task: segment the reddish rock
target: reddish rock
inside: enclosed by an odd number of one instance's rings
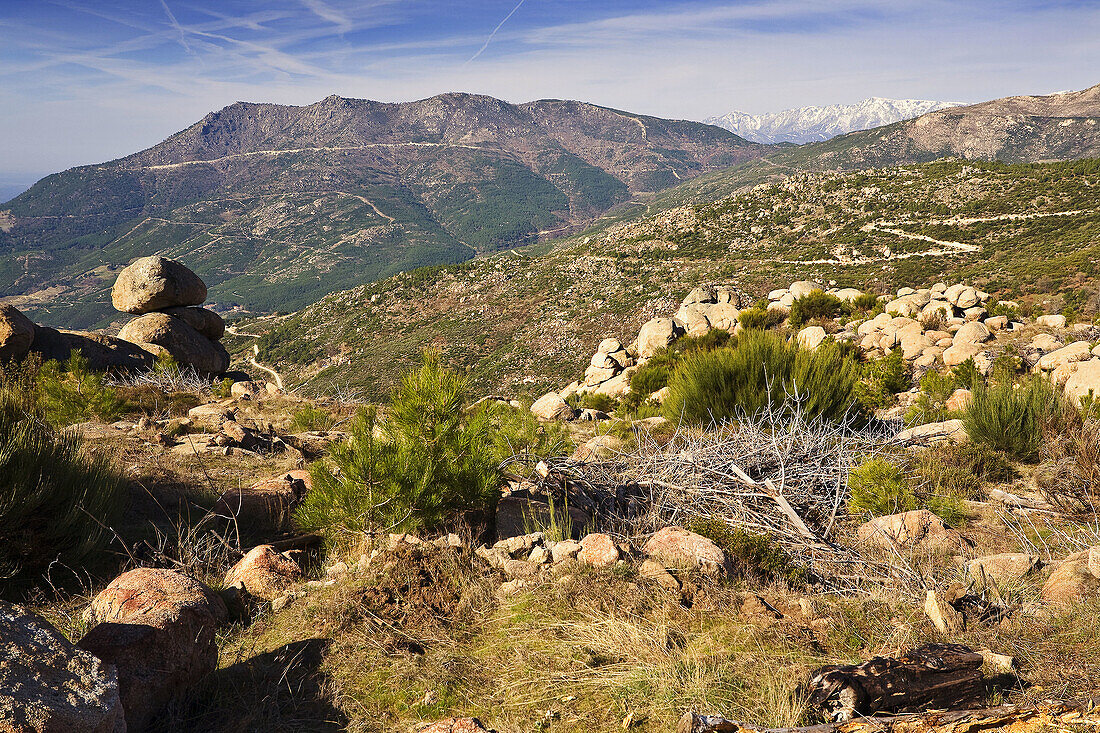
[[[1070,556],[1053,571],[1042,589],[1042,597],[1045,602],[1055,605],[1070,605],[1082,602],[1100,595],[1100,577],[1090,569],[1090,551],[1084,551]]]
[[[712,540],[677,526],[662,528],[650,538],[643,547],[643,552],[668,567],[686,569],[699,569],[707,573],[723,573],[726,568],[726,558],[724,553]]]
[[[309,472],[305,470],[295,470],[256,483],[245,489],[237,489],[226,492],[218,501],[215,507],[216,512],[225,516],[236,517],[238,521],[247,524],[258,524],[264,526],[279,526],[289,521],[292,512],[311,489],[311,480]]]
[[[90,617],[96,624],[77,645],[118,668],[120,694],[129,730],[142,730],[166,704],[216,668],[218,655],[214,630],[227,617],[225,605],[217,594],[197,581],[171,570],[140,568],[119,576],[91,602]]]
[[[301,578],[302,572],[298,564],[286,554],[277,552],[271,545],[262,545],[252,549],[235,565],[226,574],[224,585],[231,586],[240,581],[248,592],[257,597],[270,601],[277,597],[291,584]]]
[[[0,601],[0,731],[6,733],[47,731],[51,733],[125,733],[126,729],[116,669],[90,653],[76,647],[48,622],[23,608]]]
[[[915,510],[907,512],[879,517],[862,524],[857,530],[858,539],[864,543],[887,549],[896,547],[912,549],[930,550],[940,552],[958,551],[967,545],[966,540],[955,530],[946,526],[940,518],[928,510]]]
[[[599,567],[605,567],[615,564],[619,559],[619,551],[613,540],[606,534],[594,533],[588,535],[581,540],[581,549],[577,557],[580,562]]]

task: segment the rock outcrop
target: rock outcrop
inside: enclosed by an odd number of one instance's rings
[[[45,620],[21,607],[0,601],[0,731],[23,732],[41,731],[53,733],[126,733],[127,727],[120,696],[118,675],[114,666],[75,646]]]
[[[0,304],[0,361],[19,360],[26,356],[30,349],[35,337],[35,326],[29,319],[13,306],[5,304]]]
[[[202,373],[219,375],[229,368],[230,356],[219,342],[225,331],[224,320],[211,310],[199,307],[208,295],[206,285],[197,275],[180,263],[160,257],[145,257],[134,262],[121,272],[112,291],[112,302],[117,310],[140,316],[124,326],[118,338],[136,345],[154,357],[167,354],[182,366],[188,366]]]
[[[140,567],[119,576],[93,600],[88,615],[94,625],[78,643],[79,647],[117,667],[120,694],[129,730],[143,730],[168,702],[182,694],[201,678],[216,668],[218,655],[215,639],[215,628],[226,619],[227,611],[220,597],[201,583],[174,571]]]

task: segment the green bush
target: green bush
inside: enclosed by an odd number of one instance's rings
[[[983,481],[1007,481],[1015,478],[1016,472],[1004,453],[979,444],[946,442],[934,445],[916,454],[910,462],[913,470],[920,478],[925,491],[933,494],[958,496],[967,499],[978,499]]]
[[[126,409],[126,401],[112,388],[106,385],[104,375],[89,368],[87,359],[75,349],[63,368],[57,361],[49,361],[42,365],[37,374],[35,389],[38,404],[48,421],[62,427],[94,419],[107,423],[117,421]]]
[[[290,432],[295,433],[314,431],[327,431],[333,426],[334,420],[331,414],[307,402],[303,407],[294,412],[289,427]]]
[[[775,310],[768,310],[759,306],[740,311],[738,318],[738,324],[744,329],[764,330],[778,326],[785,320],[786,316],[783,311]]]
[[[727,330],[714,328],[699,336],[685,335],[675,341],[671,347],[675,352],[684,353],[710,351],[730,345],[734,337]]]
[[[851,304],[852,308],[859,311],[866,312],[875,310],[880,304],[878,296],[872,293],[862,293],[854,299]]]
[[[799,565],[768,535],[748,532],[716,518],[697,518],[687,523],[685,528],[710,539],[722,549],[734,567],[734,571],[762,582],[782,580],[792,587],[803,587],[809,580],[809,574],[805,568]]]
[[[1048,380],[1040,376],[1032,376],[1018,386],[1009,380],[990,383],[979,382],[973,386],[971,404],[963,415],[965,429],[971,440],[1025,461],[1033,461],[1038,458],[1045,432],[1058,432],[1061,425],[1078,416],[1060,391]]]
[[[578,407],[601,411],[609,414],[614,411],[617,405],[617,400],[609,395],[591,392],[585,392],[578,395],[576,401]]]
[[[884,408],[894,404],[896,393],[908,390],[911,382],[909,369],[900,349],[894,349],[883,358],[870,361],[863,365],[861,377],[856,390],[857,400],[868,410]]]
[[[374,412],[361,409],[353,422],[348,442],[333,447],[330,461],[314,463],[311,471],[314,486],[294,515],[301,528],[328,532],[363,529],[409,531],[439,528],[466,510],[489,512],[498,492],[498,457],[495,450],[488,410],[465,411],[466,380],[440,364],[438,353],[427,352],[420,369],[406,374],[394,391],[385,421],[378,421]]]
[[[630,412],[635,411],[650,395],[666,386],[676,364],[681,358],[677,352],[666,348],[659,350],[634,372],[630,378],[630,390],[624,399],[624,407]]]
[[[858,366],[854,360],[842,356],[834,343],[824,343],[814,351],[806,351],[775,333],[763,331],[747,331],[740,336],[736,348],[691,354],[684,357],[668,383],[669,393],[664,405],[665,416],[674,422],[681,419],[692,424],[705,425],[730,419],[757,416],[767,410],[780,410],[790,414],[799,407],[807,417],[819,417],[838,422],[848,419],[860,420],[862,415],[855,398]]]
[[[815,290],[793,301],[789,315],[789,322],[793,328],[799,328],[810,321],[818,319],[832,319],[842,315],[850,315],[851,307],[837,297],[819,290]]]
[[[848,485],[850,494],[849,505],[849,512],[854,515],[869,514],[873,516],[882,516],[917,509],[917,498],[901,468],[882,458],[871,458],[849,472]]]
[[[25,395],[18,395],[6,390],[0,391],[0,538],[0,579],[26,581],[43,572],[52,562],[72,571],[79,571],[83,562],[106,544],[110,536],[109,526],[116,520],[124,498],[125,482],[112,468],[107,459],[87,454],[74,434],[59,431],[45,420],[42,412],[29,405]]]

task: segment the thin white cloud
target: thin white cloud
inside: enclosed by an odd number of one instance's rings
[[[468,59],[466,63],[469,63],[475,60],[486,50],[490,43],[503,26],[520,8],[524,4],[526,0],[520,0],[517,4],[492,31],[488,36],[481,48]]]
[[[353,29],[354,25],[346,15],[333,8],[322,0],[301,0],[302,5],[308,10],[319,18],[328,22],[336,26],[340,33],[346,33]]]
[[[185,30],[178,21],[165,0],[160,0],[160,3],[164,10],[172,26],[178,34],[178,42],[184,48],[186,52],[194,56],[195,52],[187,42]]]

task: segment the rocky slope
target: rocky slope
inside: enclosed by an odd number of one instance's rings
[[[918,117],[930,112],[960,105],[956,103],[936,101],[871,97],[854,104],[846,105],[809,106],[758,115],[735,111],[703,120],[708,124],[719,126],[751,141],[770,144],[786,142],[799,144],[826,140],[846,133],[874,128]]]
[[[238,103],[212,114],[153,148],[116,161],[74,169],[44,179],[0,210],[0,292],[44,321],[74,327],[100,322],[108,313],[105,295],[117,265],[151,253],[186,259],[211,286],[212,297],[221,309],[288,310],[303,306],[330,292],[424,265],[465,260],[475,255],[568,230],[638,193],[651,192],[764,153],[766,149],[711,126],[641,116],[577,102],[546,100],[516,105],[481,95],[448,94],[416,102],[395,104],[331,97],[306,107]]]

